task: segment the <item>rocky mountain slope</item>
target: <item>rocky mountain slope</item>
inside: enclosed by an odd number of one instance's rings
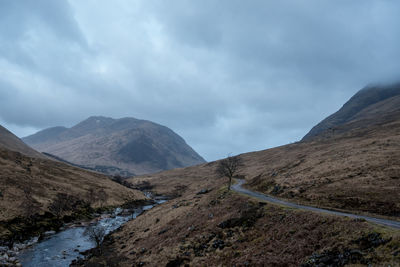
[[[350,126],[355,125],[348,123],[359,121],[357,125],[359,127],[363,126],[363,124],[367,127],[375,122],[379,123],[384,121],[384,116],[390,116],[392,113],[400,111],[400,105],[398,105],[400,96],[400,84],[393,84],[395,85],[381,86],[370,86],[366,87],[353,96],[349,101],[344,104],[342,108],[322,121],[314,127],[303,137],[302,141],[310,140],[321,135],[328,134],[335,131],[345,131],[349,129],[342,129],[345,125]]]
[[[30,157],[44,158],[46,157],[42,154],[36,151],[27,145],[20,139],[12,133],[2,126],[0,124],[0,147],[13,151],[19,152]]]
[[[205,162],[203,158],[196,153],[181,137],[168,128],[148,121],[131,118],[114,119],[103,117],[92,117],[70,128],[60,127],[49,128],[27,137],[23,138],[25,142],[39,151],[51,154],[70,162],[108,174],[118,174],[124,176],[129,176],[194,165]]]

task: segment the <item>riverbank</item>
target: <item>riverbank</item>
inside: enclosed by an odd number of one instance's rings
[[[80,208],[69,214],[64,215],[60,218],[48,212],[41,215],[37,215],[29,219],[18,217],[6,222],[0,222],[0,265],[3,266],[12,265],[10,266],[19,265],[18,257],[21,252],[27,248],[53,235],[71,228],[85,226],[96,220],[101,218],[103,219],[108,216],[112,216],[116,207],[111,207],[93,208],[88,205]],[[134,209],[156,203],[152,200],[133,200],[125,203],[122,207],[125,209],[135,210]]]

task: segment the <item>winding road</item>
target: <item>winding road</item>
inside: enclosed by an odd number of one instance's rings
[[[265,201],[286,206],[297,209],[312,211],[317,212],[330,214],[340,216],[342,216],[359,219],[363,219],[370,222],[398,229],[400,229],[400,222],[396,221],[366,216],[347,213],[319,208],[297,204],[281,200],[261,193],[252,191],[244,188],[242,186],[246,181],[242,179],[237,179],[237,184],[232,185],[232,189],[237,192],[259,199]]]

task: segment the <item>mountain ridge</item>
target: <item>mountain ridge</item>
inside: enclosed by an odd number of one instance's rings
[[[36,149],[59,157],[67,161],[93,169],[97,166],[102,166],[97,170],[107,174],[127,176],[156,172],[164,170],[189,166],[204,163],[204,159],[199,155],[186,143],[184,139],[167,127],[150,121],[127,117],[116,119],[100,116],[92,116],[69,128],[59,126],[45,129],[33,135],[23,138],[24,141]],[[112,168],[103,168],[108,166]]]
[[[301,141],[308,141],[325,134],[330,131],[334,131],[336,128],[340,128],[349,123],[357,121],[361,122],[363,119],[365,122],[365,126],[373,122],[373,120],[380,121],[375,117],[380,115],[387,116],[388,114],[400,111],[400,105],[396,105],[396,103],[400,103],[399,99],[400,93],[400,83],[396,83],[389,85],[376,85],[364,87],[353,96],[336,112],[332,114],[313,127],[302,139]],[[362,127],[362,122],[357,125]]]

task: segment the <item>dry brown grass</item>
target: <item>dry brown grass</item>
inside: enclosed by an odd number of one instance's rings
[[[30,191],[33,199],[41,205],[37,212],[43,212],[48,210],[48,207],[56,197],[57,193],[65,193],[79,199],[86,200],[90,198],[90,190],[95,194],[103,189],[107,196],[106,202],[102,203],[98,202],[92,203],[94,207],[102,205],[106,206],[115,205],[119,205],[129,200],[146,198],[141,192],[136,190],[132,190],[113,182],[106,176],[76,168],[62,163],[44,159],[32,158],[23,155],[19,153],[4,149],[0,149],[0,190],[1,194],[0,199],[0,221],[8,220],[23,214],[22,200],[24,196],[24,190]]]
[[[121,231],[115,233],[104,245],[104,255],[91,258],[89,262],[99,264],[121,266],[137,266],[142,262],[147,266],[164,266],[168,263],[178,262],[187,263],[191,266],[243,266],[247,263],[251,266],[299,266],[300,263],[305,262],[312,253],[330,250],[361,249],[353,241],[372,232],[381,232],[385,238],[391,237],[393,241],[372,250],[363,256],[377,266],[384,263],[394,264],[400,258],[392,255],[396,250],[396,244],[400,244],[400,235],[399,231],[379,229],[365,222],[345,218],[283,208],[275,205],[256,202],[232,192],[227,194],[223,179],[210,180],[201,185],[212,190],[210,193],[198,195],[194,193],[199,189],[185,191],[184,195],[154,208],[140,216],[123,227]],[[248,218],[237,225],[233,225],[223,228],[219,227],[220,223],[233,218]],[[196,184],[196,181],[187,176],[184,183]],[[224,245],[217,247],[222,240]]]
[[[245,154],[241,156],[245,163],[246,167],[242,172],[248,181],[248,186],[253,189],[287,199],[312,205],[365,213],[377,214],[395,218],[400,218],[400,119],[366,129],[358,128],[351,131],[310,142],[293,144],[263,151]]]

